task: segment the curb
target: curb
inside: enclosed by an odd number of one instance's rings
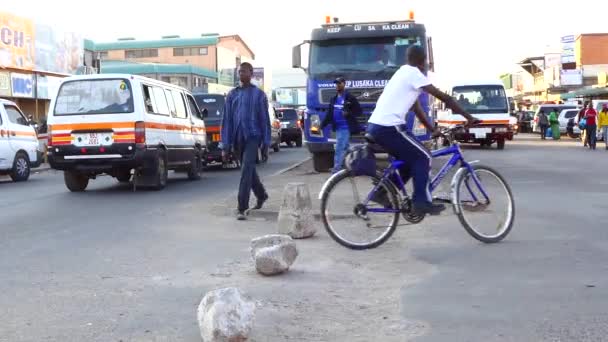
[[[272,177],[280,175],[290,171],[298,167],[311,160],[312,160],[312,157],[310,156],[305,159],[296,163],[293,164],[288,167],[273,174],[270,176]]]

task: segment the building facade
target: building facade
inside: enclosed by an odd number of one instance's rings
[[[137,40],[133,38],[122,38],[115,42],[103,43],[87,42],[87,48],[95,59],[100,60],[100,73],[114,73],[121,72],[142,75],[182,86],[196,92],[207,92],[210,84],[218,84],[226,86],[234,86],[236,81],[236,69],[240,63],[247,61],[253,63],[255,56],[253,52],[243,40],[238,35],[222,36],[215,34],[204,34],[196,38],[182,38],[178,36],[165,36],[158,40]]]
[[[526,58],[518,63],[522,71],[501,76],[508,92],[520,103],[524,103],[528,106],[545,102],[560,102],[599,98],[608,98],[607,78],[608,70],[608,33],[595,33],[566,36],[561,37],[561,52],[546,53],[545,55]]]

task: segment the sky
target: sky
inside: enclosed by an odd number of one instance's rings
[[[70,31],[79,32],[85,37],[99,42],[112,41],[122,37],[134,37],[138,39],[157,39],[164,35],[179,35],[183,37],[196,37],[203,33],[239,34],[256,54],[256,65],[271,69],[289,68],[291,64],[291,47],[309,38],[311,30],[323,24],[326,15],[339,18],[341,22],[377,21],[407,19],[410,10],[415,12],[416,21],[425,24],[428,33],[433,39],[437,77],[443,84],[463,79],[493,79],[504,73],[518,70],[516,63],[526,57],[541,55],[547,50],[559,53],[559,39],[564,35],[587,33],[608,32],[608,20],[600,17],[608,18],[608,1],[586,0],[569,1],[561,0],[511,0],[507,1],[439,0],[359,0],[253,1],[249,0],[195,1],[173,0],[169,2],[160,1],[108,0],[87,2],[59,0],[20,0],[3,2],[0,10],[23,16]]]

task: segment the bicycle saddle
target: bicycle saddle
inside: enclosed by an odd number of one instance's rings
[[[378,144],[377,143],[373,137],[368,133],[367,132],[364,136],[364,138],[368,145],[372,150],[375,153],[386,153],[386,152],[383,147]]]

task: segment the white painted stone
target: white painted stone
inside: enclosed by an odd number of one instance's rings
[[[239,289],[231,287],[208,292],[202,300],[198,308],[197,317],[200,331],[203,342],[243,342],[247,340],[253,326],[255,315],[255,303],[243,296]]]
[[[284,235],[275,235],[268,235],[256,238],[251,241],[251,254],[255,264],[256,270],[263,275],[274,275],[282,273],[288,270],[295,260],[298,254],[297,246],[291,237]]]
[[[315,234],[317,230],[314,219],[312,209],[312,203],[309,190],[307,184],[303,183],[290,183],[286,185],[283,194],[283,200],[278,217],[278,233],[288,235],[295,239],[301,239],[311,237]]]

